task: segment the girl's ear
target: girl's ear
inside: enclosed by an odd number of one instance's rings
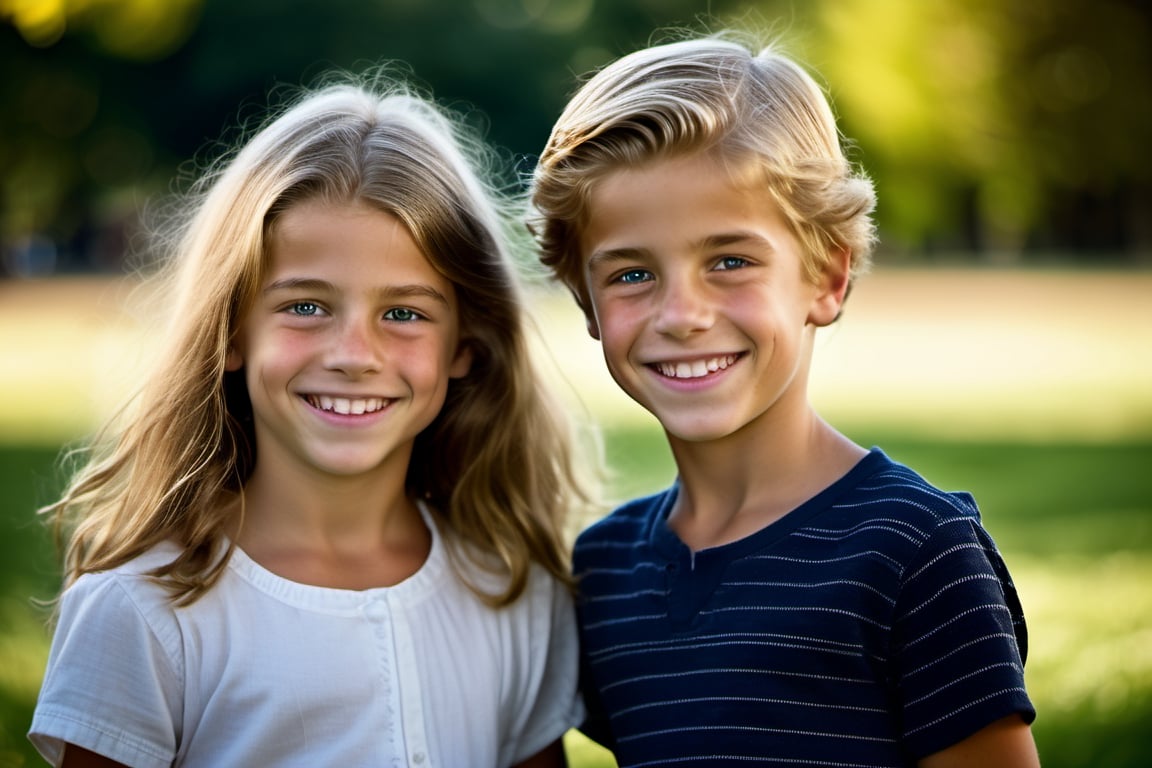
[[[473,350],[470,340],[464,339],[459,341],[455,355],[449,366],[449,377],[454,379],[463,378],[469,373],[473,359]]]
[[[234,344],[229,344],[225,365],[225,371],[233,372],[242,369],[244,362],[243,357]]]
[[[850,288],[851,249],[842,246],[830,252],[828,260],[817,283],[818,289],[809,312],[808,323],[817,327],[829,326],[839,318],[841,310]]]

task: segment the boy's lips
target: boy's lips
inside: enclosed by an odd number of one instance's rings
[[[358,415],[380,411],[392,401],[388,399],[377,397],[362,398],[308,394],[302,396],[305,401],[314,408],[324,411],[344,415]]]
[[[740,354],[725,354],[689,360],[650,363],[649,366],[665,377],[683,379],[701,378],[717,371],[725,369],[734,363],[739,359]]]

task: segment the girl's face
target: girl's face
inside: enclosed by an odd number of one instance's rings
[[[391,467],[403,477],[415,437],[437,416],[444,402],[449,380],[467,374],[472,356],[460,340],[457,301],[453,285],[432,266],[397,217],[362,204],[332,204],[310,200],[285,211],[269,233],[266,271],[258,294],[242,321],[227,364],[230,370],[244,369],[253,411],[258,457],[256,471],[278,477],[302,471],[354,477]]]

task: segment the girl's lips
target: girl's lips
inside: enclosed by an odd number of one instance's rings
[[[678,379],[688,379],[701,378],[717,371],[725,369],[737,361],[741,355],[733,354],[708,357],[690,361],[664,362],[653,363],[649,365],[663,376]]]
[[[319,410],[344,415],[356,415],[369,414],[383,409],[390,401],[386,399],[377,397],[361,398],[354,398],[324,395],[304,395],[303,399],[313,407]]]

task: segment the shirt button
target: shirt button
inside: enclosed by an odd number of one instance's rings
[[[425,754],[422,752],[417,752],[412,755],[412,762],[417,765],[422,765],[425,761]]]
[[[362,610],[364,616],[368,619],[374,621],[378,621],[387,618],[389,613],[387,605],[382,601],[373,601],[364,606]]]

